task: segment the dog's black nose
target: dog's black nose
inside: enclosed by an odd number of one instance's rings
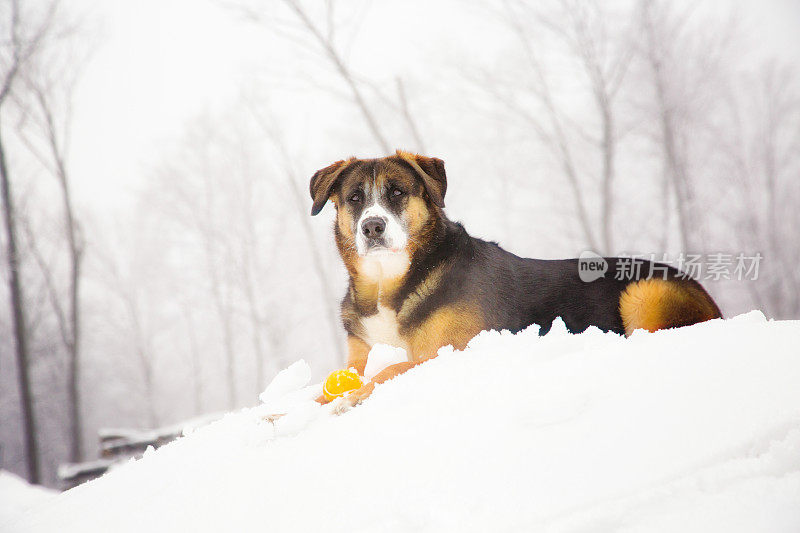
[[[385,229],[385,220],[380,217],[370,217],[362,222],[361,229],[365,237],[372,239],[382,237]]]

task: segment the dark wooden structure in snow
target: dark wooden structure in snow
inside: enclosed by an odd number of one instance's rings
[[[63,490],[67,490],[88,481],[99,477],[109,470],[131,459],[139,459],[149,447],[156,449],[174,440],[183,435],[184,431],[196,428],[221,418],[221,414],[216,413],[194,419],[181,423],[151,430],[119,429],[102,429],[98,431],[100,454],[100,459],[78,463],[68,463],[60,465],[58,469],[58,476]]]

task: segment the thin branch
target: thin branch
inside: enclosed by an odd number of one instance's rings
[[[36,238],[27,219],[21,218],[21,225],[25,235],[28,246],[35,260],[45,282],[45,287],[49,302],[56,316],[60,335],[64,344],[68,349],[72,342],[68,330],[66,314],[60,300],[60,296],[54,282],[52,274],[52,269],[45,259],[38,246]]]
[[[503,0],[507,15],[507,21],[518,37],[522,45],[527,59],[539,85],[539,91],[537,95],[547,112],[553,132],[554,144],[560,157],[560,163],[571,189],[579,222],[588,246],[594,250],[598,248],[583,197],[582,189],[568,141],[564,133],[560,118],[551,94],[548,83],[524,28],[507,0]]]
[[[376,120],[366,103],[360,90],[356,84],[353,76],[334,46],[333,42],[327,39],[313,22],[297,0],[284,0],[287,5],[295,14],[318,43],[350,89],[352,96],[371,132],[376,141],[386,154],[392,150]]]
[[[320,284],[324,296],[326,313],[330,328],[333,343],[338,359],[344,360],[342,344],[337,333],[339,329],[339,323],[336,312],[331,305],[336,299],[332,292],[323,265],[322,257],[314,239],[313,230],[306,214],[307,204],[304,193],[298,188],[300,181],[296,175],[288,150],[282,137],[272,124],[274,122],[262,116],[254,107],[250,106],[251,113],[255,121],[272,142],[280,157],[280,164],[284,170],[283,174],[296,208],[295,210],[298,215],[312,255],[311,262]]]
[[[419,151],[423,153],[427,153],[426,146],[422,138],[418,127],[409,108],[406,96],[403,80],[398,76],[396,79],[398,98],[403,116],[415,140]]]

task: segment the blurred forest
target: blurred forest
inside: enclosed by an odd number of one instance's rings
[[[167,31],[177,42],[192,26],[194,8],[228,31],[206,35],[238,70],[214,77],[224,91],[172,129],[140,127],[133,135],[148,138],[150,149],[113,161],[76,127],[94,108],[84,95],[108,40],[99,18],[64,1],[0,1],[0,175],[3,211],[0,264],[0,465],[36,482],[56,487],[56,466],[97,457],[97,429],[112,427],[152,428],[204,414],[252,405],[276,371],[303,357],[320,377],[343,362],[343,334],[337,314],[346,279],[331,239],[332,207],[311,219],[308,180],[315,170],[346,156],[376,157],[402,148],[444,158],[448,173],[448,214],[477,236],[492,239],[519,255],[547,258],[575,256],[588,249],[603,254],[762,254],[757,280],[703,280],[727,317],[755,308],[776,319],[800,318],[800,98],[797,64],[770,50],[734,4],[651,0],[525,0],[446,2],[429,12],[425,2],[351,2],[296,0],[224,0],[184,4],[184,24]],[[92,133],[125,145],[124,108],[105,116],[107,128]],[[206,58],[188,46],[168,69]],[[78,151],[103,164],[114,172],[92,172]],[[153,91],[170,91],[154,73]]]

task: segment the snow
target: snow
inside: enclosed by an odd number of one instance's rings
[[[8,471],[0,470],[0,525],[9,522],[31,508],[51,500],[58,492],[36,485],[32,485],[23,479]],[[6,530],[0,527],[0,531]]]
[[[366,366],[364,370],[364,377],[370,380],[374,378],[380,371],[389,366],[401,362],[408,361],[407,353],[405,349],[384,344],[378,343],[373,346],[369,354]]]
[[[718,320],[682,329],[652,333],[636,332],[628,339],[594,329],[572,336],[558,321],[544,338],[532,328],[518,334],[483,332],[462,353],[443,347],[438,357],[378,387],[365,403],[337,417],[312,401],[320,384],[308,385],[310,370],[303,361],[290,367],[263,393],[264,405],[228,415],[105,475],[45,502],[6,524],[0,522],[0,531],[356,531],[715,532],[800,532],[800,321],[768,321],[756,312],[725,321]],[[289,412],[283,418],[264,420],[279,407]]]

